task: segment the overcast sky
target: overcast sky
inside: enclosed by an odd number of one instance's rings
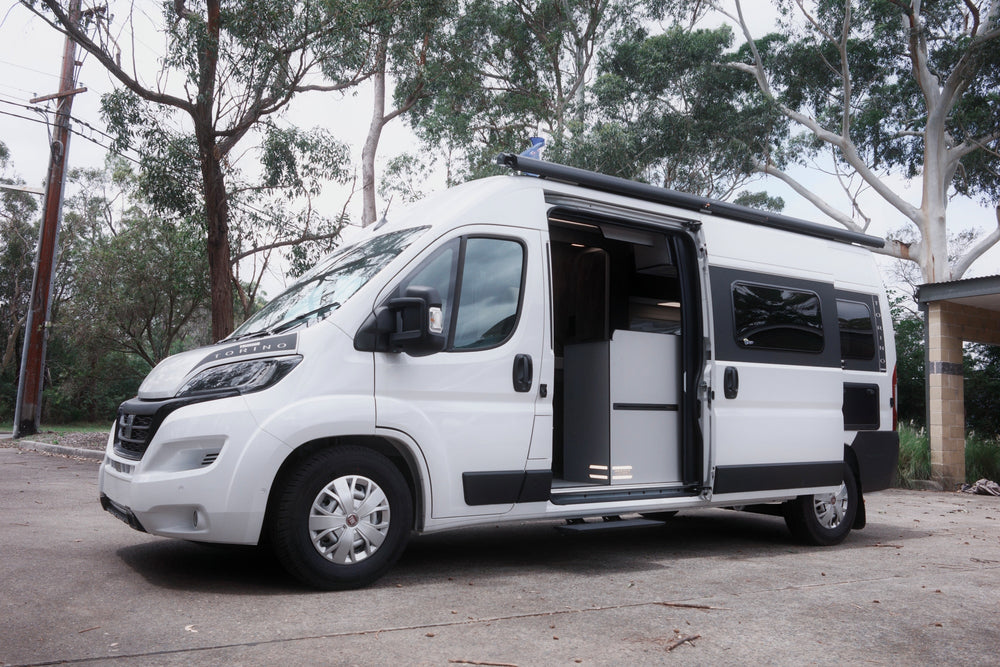
[[[58,91],[64,38],[14,0],[0,10],[0,139],[9,147],[15,171],[28,185],[40,187],[44,183],[48,160],[48,129],[42,115],[29,107],[54,109],[54,102],[32,105],[29,99]],[[362,86],[355,95],[347,97],[313,92],[296,100],[285,121],[305,127],[323,126],[351,146],[353,158],[358,163],[368,124],[370,89]],[[77,58],[83,60],[78,83],[89,90],[75,97],[73,111],[75,129],[95,142],[76,135],[71,140],[69,158],[70,167],[96,167],[102,165],[105,151],[99,144],[108,144],[99,113],[100,95],[112,89],[111,79],[96,60],[78,51]],[[996,224],[993,212],[972,202],[955,200],[949,209],[949,228],[956,230],[970,226],[986,230]],[[753,190],[766,189],[770,194],[784,197],[786,214],[829,223],[816,209],[774,179],[752,185]],[[416,148],[416,141],[398,118],[385,129],[380,147],[381,161]],[[875,196],[869,198],[867,212],[875,220],[870,232],[879,235],[904,225],[907,220]],[[799,177],[843,207],[844,202],[830,177],[814,173],[798,173]],[[137,57],[151,62],[162,40],[152,29],[140,30],[141,36],[135,47]],[[341,210],[350,192],[334,186],[328,188],[318,205],[330,216]],[[1000,273],[1000,248],[994,248],[974,265],[966,277]],[[900,181],[898,186],[908,200],[919,205],[919,184]],[[755,30],[762,34],[768,29],[770,12],[757,12]],[[135,5],[157,18],[159,11],[158,3],[139,0]],[[356,193],[349,207],[353,219],[360,219],[360,192]],[[267,291],[274,296],[277,284]],[[511,146],[512,151],[522,150],[522,146]]]

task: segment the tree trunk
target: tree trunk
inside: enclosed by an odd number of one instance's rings
[[[372,115],[369,130],[363,147],[362,158],[363,210],[362,221],[362,226],[366,227],[374,223],[377,217],[376,202],[375,158],[382,129],[385,125],[386,65],[386,42],[382,41],[379,46],[375,71],[373,76],[374,96]]]
[[[198,132],[205,201],[206,223],[212,321],[212,338],[217,341],[229,335],[234,327],[232,276],[229,238],[228,233],[228,201],[218,148],[211,134]]]
[[[21,328],[24,324],[25,318],[20,318],[15,325],[11,329],[7,339],[3,356],[0,362],[0,371],[5,371],[12,362],[16,353],[17,341]]]
[[[924,151],[921,212],[922,220],[918,222],[922,237],[921,253],[918,259],[925,282],[931,283],[951,280],[951,269],[948,255],[947,220],[948,189],[954,172],[948,168],[948,151],[945,126],[947,111],[938,95],[928,94],[924,96],[928,107],[927,123],[924,132]]]

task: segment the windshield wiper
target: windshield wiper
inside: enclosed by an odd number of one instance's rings
[[[267,335],[276,334],[292,328],[307,319],[321,315],[340,306],[340,302],[334,302],[320,307],[297,316],[292,319],[278,325],[266,332]]]
[[[266,330],[260,330],[262,331],[257,331],[245,333],[238,336],[226,338],[218,342],[232,342],[249,339],[264,337],[269,335],[273,332]]]

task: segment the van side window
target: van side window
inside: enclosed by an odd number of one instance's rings
[[[869,306],[863,303],[838,299],[837,304],[840,334],[841,354],[842,359],[870,360],[874,358],[876,350],[875,333],[871,312]]]
[[[488,238],[470,238],[466,240],[463,265],[459,286],[458,311],[456,315],[453,340],[450,348],[454,350],[474,350],[494,347],[504,342],[514,330],[517,320],[521,298],[524,268],[524,248],[518,241]]]
[[[448,335],[452,318],[452,308],[454,301],[454,282],[458,261],[460,245],[460,239],[454,239],[439,249],[421,264],[413,274],[403,282],[396,291],[395,296],[405,294],[406,289],[410,286],[423,286],[436,288],[441,297],[443,317],[444,335]]]
[[[742,282],[733,282],[732,289],[734,316],[734,336],[738,346],[747,349],[760,349],[816,353],[822,352],[824,348],[823,325],[819,296],[815,292]]]

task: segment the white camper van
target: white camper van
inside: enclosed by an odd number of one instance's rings
[[[149,374],[136,397],[122,404],[99,474],[102,507],[140,531],[204,542],[271,545],[290,573],[316,588],[349,588],[371,583],[398,559],[410,535],[500,521],[562,519],[582,529],[609,517],[661,519],[683,509],[737,507],[783,514],[793,534],[812,544],[836,544],[865,523],[863,494],[890,486],[898,454],[894,402],[894,346],[887,299],[870,251],[881,239],[537,160],[503,154],[498,162],[526,175],[499,176],[449,189],[381,222],[361,242],[339,249],[217,345],[168,357]]]

